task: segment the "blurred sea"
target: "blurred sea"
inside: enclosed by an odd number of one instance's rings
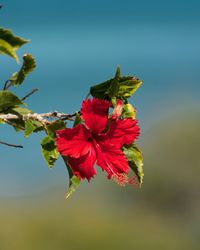
[[[137,115],[142,132],[139,143],[144,155],[144,167],[145,175],[144,184],[141,190],[135,190],[131,187],[121,188],[106,180],[105,174],[100,171],[97,177],[90,184],[84,183],[69,201],[64,200],[68,177],[63,161],[59,160],[51,171],[41,158],[39,142],[43,135],[38,134],[25,139],[22,134],[17,134],[9,127],[1,126],[0,140],[25,145],[23,150],[11,149],[1,145],[0,168],[0,250],[89,249],[153,249],[172,250],[199,249],[200,224],[199,173],[200,161],[198,155],[200,144],[199,130],[200,124],[200,87],[199,83],[200,47],[200,2],[195,0],[188,1],[128,0],[104,1],[81,0],[71,1],[27,1],[23,0],[15,1],[8,0],[1,3],[5,6],[0,11],[1,26],[12,29],[17,35],[30,39],[30,43],[19,51],[20,58],[26,52],[32,53],[37,61],[37,69],[16,92],[22,96],[36,86],[41,90],[27,101],[30,108],[37,112],[43,112],[56,110],[70,113],[79,110],[82,101],[87,94],[91,85],[101,82],[113,76],[119,63],[123,75],[134,75],[143,80],[143,84],[133,97],[131,101],[138,111]],[[0,61],[2,68],[0,78],[2,85],[8,77],[20,67],[12,59],[1,56]]]

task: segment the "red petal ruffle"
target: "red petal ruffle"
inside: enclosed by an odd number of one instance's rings
[[[94,170],[94,165],[96,161],[96,153],[93,147],[91,147],[89,151],[86,155],[81,156],[78,158],[68,157],[68,162],[72,170],[75,175],[82,179],[86,178],[89,181],[96,173],[95,168]]]
[[[101,136],[101,140],[104,139],[102,140],[106,143],[113,144],[115,147],[120,148],[125,144],[129,145],[136,139],[137,139],[140,133],[140,129],[137,123],[137,120],[133,120],[129,118],[121,120],[111,120],[110,127],[107,133]]]
[[[97,134],[101,132],[105,129],[108,119],[108,110],[111,105],[108,101],[104,100],[96,99],[98,98],[94,98],[92,99],[88,99],[83,101],[81,111],[83,120],[84,120],[86,125],[93,133]]]
[[[92,144],[91,143],[91,142],[87,140],[91,137],[91,133],[84,125],[80,124],[73,128],[68,128],[61,130],[56,131],[57,139],[56,137],[56,142],[57,150],[62,154],[60,155],[69,156],[76,158],[86,154],[91,151]]]

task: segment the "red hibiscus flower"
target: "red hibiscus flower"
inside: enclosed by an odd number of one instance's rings
[[[119,106],[124,104],[120,101],[117,102],[117,110],[114,109],[113,115],[110,120],[108,111],[111,106],[110,102],[94,98],[90,99],[84,100],[82,104],[81,112],[84,123],[78,125],[73,128],[68,128],[57,131],[57,135],[56,142],[57,148],[61,155],[67,156],[68,163],[74,174],[80,178],[80,179],[85,178],[89,181],[96,173],[94,166],[95,163],[108,173],[108,178],[114,177],[119,183],[127,182],[127,176],[129,168],[127,160],[122,150],[123,145],[129,145],[139,136],[139,128],[137,124],[137,121],[130,118],[120,119]]]

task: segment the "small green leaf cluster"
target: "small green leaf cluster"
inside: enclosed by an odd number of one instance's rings
[[[117,98],[126,99],[132,96],[142,83],[142,81],[135,77],[131,76],[121,76],[120,73],[120,68],[118,65],[115,77],[108,80],[102,83],[95,85],[90,88],[90,94],[94,97],[102,99],[110,99]]]
[[[41,141],[41,151],[44,158],[48,166],[52,168],[55,162],[59,158],[59,153],[56,148],[55,143],[56,130],[62,129],[66,128],[66,123],[62,119],[54,120],[38,120],[30,116],[35,113],[27,108],[25,103],[23,101],[27,97],[21,98],[12,92],[8,90],[11,87],[18,87],[22,85],[26,78],[28,74],[32,72],[36,67],[36,63],[34,58],[29,54],[25,54],[23,57],[23,62],[18,72],[13,73],[10,78],[6,81],[2,90],[0,90],[0,115],[5,115],[7,114],[16,116],[16,118],[5,120],[7,119],[0,119],[0,123],[4,124],[8,124],[15,128],[16,131],[24,131],[24,135],[27,139],[32,133],[43,131],[47,134]],[[18,63],[19,61],[18,57],[16,53],[17,49],[23,45],[28,42],[28,40],[18,37],[13,34],[11,30],[0,28],[0,54],[4,54],[14,58]],[[77,186],[77,182],[76,177],[70,174],[70,185],[69,194],[72,192],[74,185]],[[75,121],[76,125],[80,120],[77,114]]]
[[[35,131],[35,128],[30,132],[30,128],[31,121],[25,121],[23,118],[24,115],[32,113],[33,112],[25,107],[24,99],[19,97],[8,89],[13,86],[13,87],[17,87],[21,85],[24,81],[28,74],[34,70],[36,66],[35,59],[29,54],[25,54],[23,57],[23,63],[21,67],[18,72],[13,73],[11,77],[6,81],[2,90],[0,90],[0,114],[12,114],[17,116],[17,119],[12,119],[5,122],[13,126],[17,131],[21,130],[25,130],[25,136],[28,136],[31,132]],[[10,56],[19,62],[18,56],[17,56],[16,52],[20,47],[28,42],[28,40],[18,37],[13,34],[11,30],[5,29],[0,27],[0,54],[4,54]],[[40,125],[34,123],[35,127]]]

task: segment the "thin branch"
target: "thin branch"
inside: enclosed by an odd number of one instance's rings
[[[21,101],[23,101],[32,95],[39,90],[37,89],[39,88],[36,88],[34,89],[22,98]]]
[[[43,113],[41,114],[35,113],[31,113],[21,116],[16,116],[18,115],[7,113],[9,114],[0,114],[0,119],[1,119],[8,123],[8,121],[12,120],[13,119],[23,119],[24,121],[29,120],[36,120],[41,122],[42,123],[47,124],[51,123],[49,121],[44,118],[54,119],[52,118],[57,118],[63,120],[73,120],[72,118],[76,116],[76,113],[70,114],[60,113],[56,111],[54,112]]]
[[[12,84],[11,84],[10,80],[7,80],[4,85],[3,90],[7,90]]]
[[[23,148],[23,146],[21,145],[12,144],[2,141],[0,141],[0,145],[1,144],[12,147],[19,148]]]
[[[80,115],[80,112],[75,113],[71,114],[69,114],[66,115],[62,118],[60,119],[64,121],[67,120],[73,120],[71,121],[75,120],[72,118],[76,116],[77,113],[79,113]]]

